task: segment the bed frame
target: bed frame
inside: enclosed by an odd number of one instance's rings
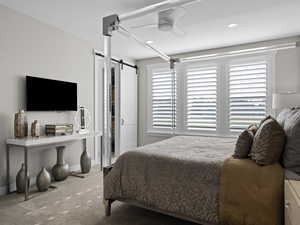
[[[180,219],[188,221],[202,225],[219,225],[217,224],[213,224],[205,222],[194,220],[183,215],[180,215],[173,213],[157,209],[156,208],[148,207],[133,200],[127,199],[105,199],[103,194],[103,202],[105,209],[105,216],[109,217],[110,215],[111,217],[111,213],[112,207],[111,209],[112,204],[114,201],[118,201],[126,203],[137,207],[149,210],[160,213],[166,215],[174,217]],[[104,182],[105,178],[113,168],[113,165],[102,168],[104,169],[103,170],[103,193],[105,187]]]

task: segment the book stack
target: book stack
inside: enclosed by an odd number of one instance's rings
[[[69,135],[73,133],[73,125],[71,124],[47,124],[45,127],[45,132],[47,136],[54,136],[65,135]]]

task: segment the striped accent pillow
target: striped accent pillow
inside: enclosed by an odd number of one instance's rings
[[[251,149],[250,154],[251,159],[255,161],[259,165],[269,165],[278,162],[284,149],[285,142],[286,136],[284,131],[280,124],[276,120],[271,117],[268,117],[262,121],[254,137],[253,144]]]

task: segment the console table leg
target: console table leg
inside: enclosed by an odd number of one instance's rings
[[[7,194],[11,193],[10,192],[10,151],[9,153],[10,149],[10,146],[8,145],[6,145],[6,165],[7,169],[6,167],[7,172],[6,170],[7,174]]]
[[[24,151],[24,156],[25,172],[25,201],[29,200],[28,199],[29,187],[28,183],[29,185],[28,168],[28,150],[25,146]]]

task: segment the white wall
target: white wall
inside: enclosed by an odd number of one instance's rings
[[[88,108],[93,116],[94,108],[94,68],[93,47],[90,43],[78,39],[60,30],[18,13],[0,5],[0,187],[6,184],[6,166],[5,143],[6,138],[13,136],[13,125],[14,113],[20,109],[25,108],[25,75],[37,76],[74,82],[78,82],[78,104],[82,105]],[[56,160],[56,152],[52,149],[44,149],[30,152],[29,159],[29,170],[31,176],[35,176],[42,166],[50,167],[54,165]],[[74,113],[68,112],[59,113],[53,112],[28,112],[28,118],[30,124],[34,119],[38,119],[42,124],[60,122],[73,122]],[[81,145],[79,142],[67,145],[65,160],[71,165],[78,165],[81,152]],[[11,163],[11,181],[13,184],[17,170],[21,167],[23,159],[22,151],[15,149],[12,154]],[[88,148],[94,156],[94,145],[93,140],[88,140]]]
[[[298,48],[292,49],[279,51],[276,57],[276,69],[275,84],[276,92],[279,93],[289,91],[295,91],[300,92],[300,47],[296,47]]]
[[[275,57],[275,72],[273,80],[273,92],[300,91],[300,47],[298,47],[293,49],[281,50],[278,51]],[[153,64],[163,62],[160,58],[153,58],[136,61],[139,69],[138,84],[138,146],[143,145],[151,143],[162,140],[169,136],[162,135],[147,134],[147,99],[147,66]],[[268,41],[261,42],[223,48],[194,52],[183,54],[177,55],[177,57],[188,57],[207,54],[211,54],[226,51],[231,51],[244,49],[249,48],[254,48],[263,46],[267,45],[284,43],[289,42],[300,42],[300,37],[293,37],[284,39]]]

